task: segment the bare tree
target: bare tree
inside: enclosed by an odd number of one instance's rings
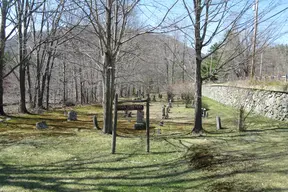
[[[9,8],[11,1],[9,0],[3,0],[0,6],[1,6],[1,16],[0,35],[0,115],[5,115],[5,113],[3,107],[3,96],[4,92],[3,85],[3,74],[5,63],[5,57],[4,59],[5,53],[6,35],[6,24],[7,16]]]
[[[34,46],[38,46],[34,52],[35,56],[36,70],[36,84],[34,92],[34,102],[36,102],[38,108],[43,108],[43,103],[45,88],[46,90],[46,107],[48,107],[47,100],[49,104],[49,86],[51,75],[51,73],[54,63],[56,51],[57,48],[60,43],[61,36],[59,32],[61,25],[59,24],[63,13],[66,0],[61,0],[58,4],[55,9],[49,9],[48,1],[44,3],[40,15],[36,15],[33,17],[31,17],[32,22],[31,23],[33,36],[33,40]],[[27,65],[27,72],[29,68]]]
[[[160,26],[160,24],[147,30],[146,28],[141,31],[135,32],[136,30],[129,28],[129,18],[133,15],[133,11],[139,4],[140,0],[108,0],[104,1],[90,0],[79,1],[75,0],[74,1],[79,7],[87,18],[93,30],[93,33],[98,40],[98,44],[96,45],[100,51],[101,61],[96,62],[96,64],[101,71],[103,82],[103,108],[104,112],[103,119],[103,133],[111,133],[112,129],[112,107],[115,91],[116,69],[119,53],[123,45],[138,36],[142,34],[150,32]],[[168,15],[166,13],[164,17]]]
[[[195,66],[195,123],[192,132],[199,133],[203,130],[202,125],[201,106],[202,108],[202,83],[203,79],[201,75],[201,69],[203,60],[207,58],[221,47],[226,41],[229,34],[232,29],[238,29],[245,26],[241,20],[246,12],[251,8],[251,4],[245,0],[236,0],[232,1],[224,0],[198,0],[190,1],[182,0],[184,6],[187,13],[190,24],[187,28],[191,31],[193,35],[182,30],[186,35],[195,50],[196,57]],[[208,54],[203,55],[203,48],[209,46],[214,39],[218,37],[222,34],[222,37],[224,32],[228,34],[222,39],[214,50]],[[234,8],[237,7],[237,10]]]

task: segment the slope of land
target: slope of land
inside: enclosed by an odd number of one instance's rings
[[[101,127],[101,108],[97,106],[75,107],[74,110],[78,112],[79,120],[75,122],[67,122],[63,114],[63,109],[58,109],[42,115],[28,115],[14,116],[0,123],[0,191],[87,191],[212,191],[281,191],[288,190],[287,179],[287,171],[288,156],[287,147],[288,125],[280,122],[266,119],[261,117],[249,116],[246,121],[247,131],[239,133],[236,129],[236,121],[237,113],[231,109],[207,99],[203,99],[209,111],[209,118],[203,119],[206,133],[200,136],[192,136],[190,132],[193,125],[193,108],[187,108],[180,102],[175,103],[163,127],[158,125],[161,120],[161,105],[166,103],[162,101],[151,104],[151,153],[145,153],[145,131],[137,131],[132,129],[135,121],[135,112],[132,119],[125,118],[119,113],[117,145],[116,154],[111,155],[111,136],[92,129],[91,117],[96,113]],[[34,129],[36,121],[45,120],[49,126],[48,130],[39,131]],[[215,119],[216,115],[221,117],[223,129],[216,131]],[[156,131],[161,128],[161,135]]]

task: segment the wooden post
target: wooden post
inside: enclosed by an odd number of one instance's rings
[[[115,95],[114,106],[114,125],[112,131],[112,154],[115,154],[116,148],[116,138],[117,122],[117,108],[118,98],[118,94]]]
[[[220,130],[221,128],[221,120],[219,116],[216,116],[216,117],[217,130]]]
[[[146,110],[146,135],[147,139],[146,144],[146,151],[149,152],[150,150],[150,136],[149,121],[149,109],[150,97],[148,93],[147,95]]]

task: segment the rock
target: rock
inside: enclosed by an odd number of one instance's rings
[[[46,122],[44,121],[40,121],[42,122],[37,122],[36,125],[36,129],[40,130],[47,129],[48,129],[48,126]]]

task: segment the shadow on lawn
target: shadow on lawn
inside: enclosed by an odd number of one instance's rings
[[[33,166],[17,166],[1,164],[0,182],[1,186],[8,186],[21,187],[22,189],[31,190],[66,191],[96,191],[100,190],[107,191],[119,191],[119,189],[130,190],[141,190],[141,188],[149,187],[158,188],[169,190],[176,190],[201,189],[203,183],[204,184],[213,183],[213,180],[231,176],[242,173],[240,172],[232,172],[228,174],[216,174],[209,176],[194,178],[185,178],[186,175],[194,171],[190,168],[183,170],[177,170],[177,168],[184,162],[180,161],[177,162],[173,161],[162,164],[141,165],[120,167],[101,167],[101,164],[108,162],[112,164],[120,161],[129,160],[134,154],[129,155],[126,155],[121,158],[117,158],[104,161],[100,160],[104,157],[100,157],[93,159],[84,159],[76,162],[72,159],[65,161],[52,164]],[[193,182],[199,183],[197,185],[193,184]],[[163,181],[164,177],[166,181]]]
[[[181,158],[159,163],[157,161],[147,164],[139,162],[135,162],[134,158],[141,156],[144,158],[148,155],[156,156],[180,151],[174,150],[166,152],[153,152],[149,154],[140,153],[136,151],[132,153],[118,153],[115,155],[97,155],[92,158],[73,158],[63,161],[39,165],[24,166],[18,165],[10,165],[0,162],[0,186],[13,187],[19,187],[22,189],[30,190],[65,191],[75,192],[78,191],[140,191],[150,187],[150,191],[162,189],[161,190],[181,191],[185,190],[190,191],[245,191],[249,192],[264,191],[283,191],[287,189],[280,188],[266,189],[258,188],[248,181],[244,182],[230,179],[236,176],[243,174],[267,173],[250,161],[255,160],[256,156],[249,152],[229,151],[228,155],[213,152],[212,158],[210,146],[202,150],[198,145],[198,150],[191,148],[193,155],[191,156],[187,155],[186,158]],[[288,152],[277,153],[260,155],[258,160],[272,160],[282,157],[287,157]],[[233,166],[240,163],[249,165],[236,170],[232,169],[218,172],[219,166]],[[198,171],[203,169],[209,173],[200,175]],[[194,162],[201,163],[201,166],[195,166]],[[255,151],[261,151],[261,148],[255,148]],[[203,166],[204,162],[208,160],[208,164]],[[180,150],[183,150],[183,146],[179,145]],[[288,170],[281,170],[287,174]],[[123,162],[123,166],[118,165]],[[172,144],[167,141],[169,145]]]

